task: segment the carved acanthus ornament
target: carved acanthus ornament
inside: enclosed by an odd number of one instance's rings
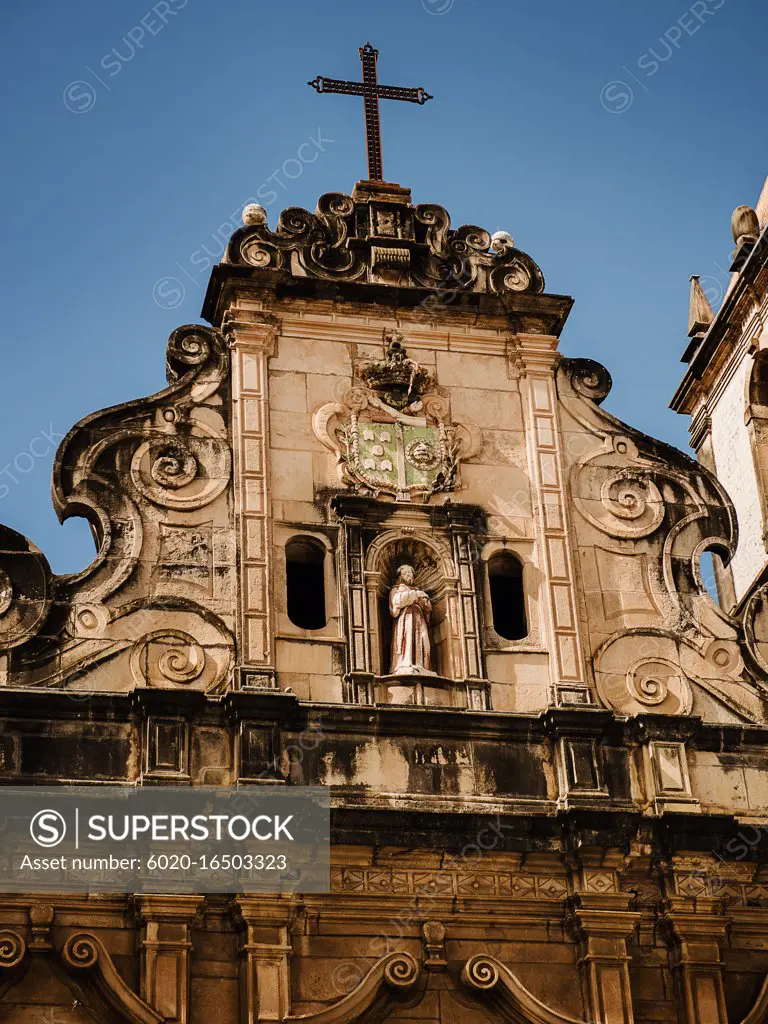
[[[478,450],[481,439],[479,431],[473,425],[451,425],[449,418],[449,404],[443,396],[430,390],[435,382],[425,369],[407,356],[401,336],[390,337],[385,359],[359,367],[357,375],[366,386],[352,385],[341,397],[340,401],[326,404],[313,415],[313,429],[319,440],[337,455],[341,482],[361,494],[394,496],[399,500],[429,499],[434,493],[451,491],[459,488],[459,464]]]

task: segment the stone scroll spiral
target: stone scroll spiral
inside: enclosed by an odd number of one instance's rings
[[[227,488],[231,474],[231,454],[228,442],[200,423],[195,425],[196,433],[156,434],[138,446],[131,461],[130,472],[131,481],[142,496],[158,506],[181,511],[201,508],[213,501]]]
[[[99,959],[100,949],[95,937],[87,933],[76,933],[68,938],[62,950],[62,957],[67,965],[76,968],[86,970],[95,966]]]
[[[399,233],[383,239],[370,231],[368,205],[339,192],[321,196],[314,214],[300,208],[284,209],[273,232],[263,219],[249,224],[233,233],[224,262],[264,270],[337,281],[377,280],[377,252],[398,253],[398,285],[489,293],[499,295],[522,292],[541,293],[544,289],[544,276],[535,261],[509,241],[493,239],[486,229],[467,224],[452,230],[448,212],[436,203],[401,207]],[[397,248],[382,247],[384,241]]]
[[[195,637],[184,629],[160,627],[146,633],[134,642],[130,651],[131,674],[138,685],[165,688],[188,687],[214,693],[226,680],[231,668],[233,649],[233,639],[224,626],[215,616],[209,615],[200,624],[200,636]]]
[[[610,374],[606,367],[594,360],[581,358],[576,359],[563,360],[563,370],[567,373],[572,387],[578,395],[599,405],[611,391],[613,382]]]
[[[0,932],[0,968],[11,969],[21,964],[25,956],[27,947],[21,935],[13,930],[4,930]]]
[[[0,525],[0,650],[7,650],[22,644],[38,633],[47,617],[52,602],[52,578],[48,562],[38,548],[19,533]]]
[[[418,979],[419,973],[419,966],[416,960],[409,953],[399,952],[392,955],[384,967],[384,978],[388,985],[396,989],[407,989],[412,987]]]
[[[462,971],[462,980],[470,987],[482,991],[487,991],[497,986],[500,979],[500,975],[497,965],[489,958],[480,954],[468,959]]]
[[[653,714],[686,715],[691,712],[693,701],[691,685],[681,661],[679,646],[673,634],[665,630],[637,629],[617,634],[602,645],[595,655],[596,679],[599,694],[604,705],[623,715]]]

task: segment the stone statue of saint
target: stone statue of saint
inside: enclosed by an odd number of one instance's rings
[[[390,673],[402,675],[435,674],[431,669],[431,646],[429,636],[429,627],[432,605],[427,593],[413,587],[415,575],[413,567],[406,564],[397,569],[396,581],[389,594],[389,607],[393,622],[392,652]]]

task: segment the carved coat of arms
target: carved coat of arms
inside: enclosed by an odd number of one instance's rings
[[[313,426],[316,436],[337,455],[342,483],[363,493],[393,495],[400,501],[427,500],[434,493],[457,489],[459,463],[473,454],[479,445],[478,429],[462,425],[450,425],[447,398],[431,390],[436,384],[428,371],[408,356],[399,333],[391,332],[385,359],[362,366],[356,374],[360,382],[346,390],[339,402],[329,403],[314,413]]]

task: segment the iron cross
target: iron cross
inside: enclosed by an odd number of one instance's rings
[[[359,96],[364,98],[368,161],[368,179],[372,181],[383,181],[382,153],[380,120],[379,99],[389,99],[417,103],[422,106],[433,97],[421,87],[415,88],[384,86],[378,84],[377,69],[378,50],[369,43],[359,49],[363,72],[363,82],[356,82],[332,79],[320,76],[308,83],[320,93],[332,93]]]

